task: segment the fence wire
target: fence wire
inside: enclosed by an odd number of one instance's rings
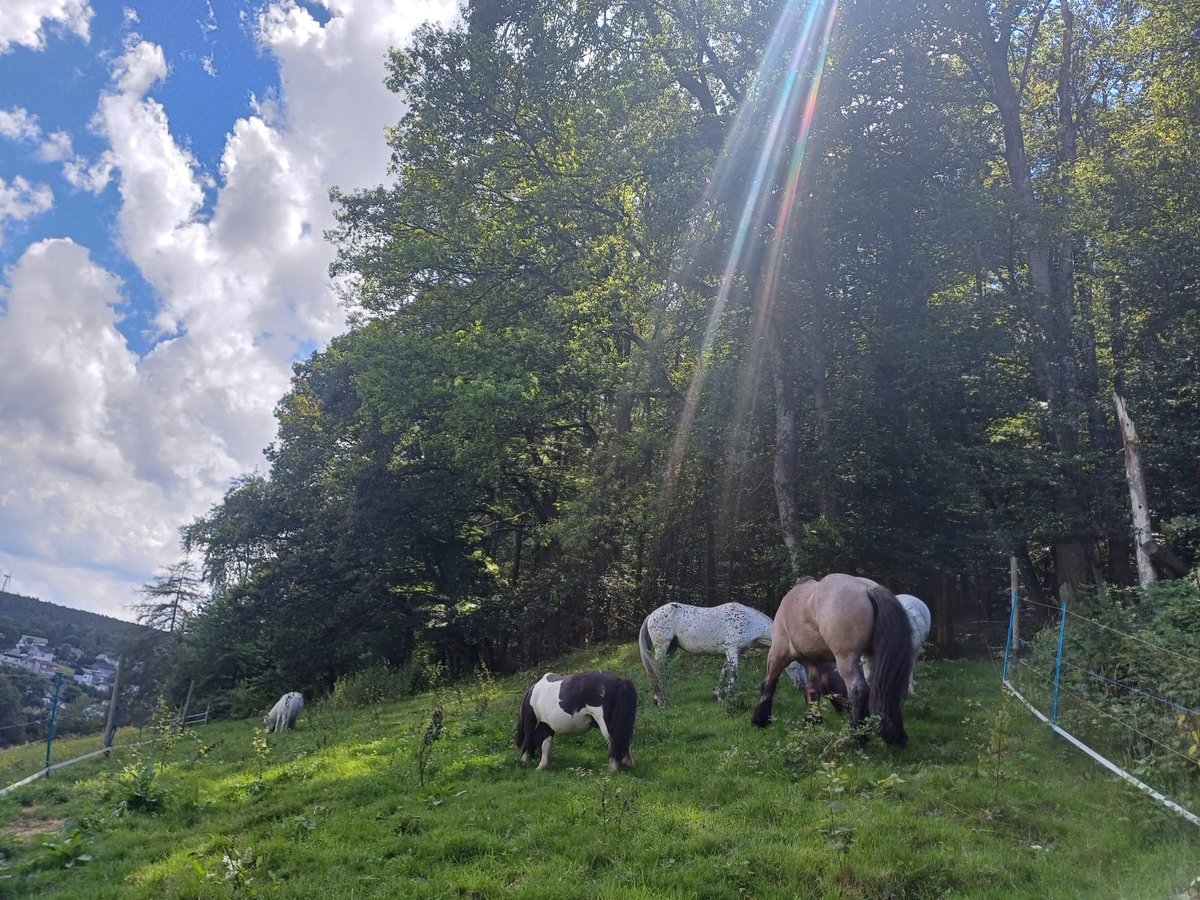
[[[1015,633],[1016,616],[1010,622],[1010,634],[1005,646],[1013,649],[1004,677],[1004,684],[1053,730],[1097,761],[1197,825],[1200,818],[1137,779],[1061,727],[1059,712],[1060,698],[1067,701],[1069,719],[1079,726],[1078,714],[1094,716],[1092,724],[1100,727],[1096,736],[1103,736],[1102,744],[1111,741],[1126,760],[1139,756],[1157,757],[1156,773],[1174,772],[1180,759],[1185,783],[1200,774],[1200,758],[1196,754],[1196,730],[1200,730],[1200,710],[1190,697],[1186,702],[1139,686],[1120,676],[1106,674],[1071,658],[1064,648],[1063,636],[1071,633],[1073,622],[1097,627],[1122,642],[1128,641],[1181,661],[1200,672],[1200,655],[1183,653],[1146,638],[1073,611],[1069,606],[1055,606],[1014,596],[1018,610],[1029,605],[1055,613],[1040,630],[1056,632],[1057,653],[1045,636],[1042,641],[1019,638]],[[1029,679],[1054,698],[1053,711],[1049,718],[1018,693],[1010,678]],[[1185,743],[1190,735],[1194,742],[1187,753],[1167,743],[1181,726],[1193,729],[1182,736]],[[1126,709],[1107,709],[1103,706],[1127,695],[1137,705],[1127,711],[1134,719],[1133,723],[1121,715]],[[1179,714],[1178,722],[1165,723],[1162,716]],[[1166,736],[1148,733],[1148,726],[1157,726]],[[1138,709],[1149,709],[1143,721],[1138,721]],[[1100,685],[1087,697],[1089,683]],[[1185,717],[1194,717],[1196,725],[1189,725]],[[1167,774],[1167,780],[1174,782],[1174,774]]]

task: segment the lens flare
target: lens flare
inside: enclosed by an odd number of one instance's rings
[[[762,353],[762,339],[774,303],[786,239],[796,204],[800,178],[817,105],[818,94],[836,18],[837,0],[793,0],[782,10],[700,207],[713,215],[721,195],[743,196],[718,289],[709,317],[668,460],[665,485],[668,502],[673,496],[699,404],[719,323],[738,284],[746,282],[750,268],[761,264],[761,280],[749,299],[755,311],[753,338],[739,382],[735,411],[735,427],[742,421],[753,402]],[[743,170],[737,165],[745,156],[757,156],[749,178],[741,191],[734,190]],[[763,140],[755,155],[753,143],[760,134]]]

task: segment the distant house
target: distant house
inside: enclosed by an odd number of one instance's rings
[[[4,654],[4,662],[48,678],[53,677],[58,671],[58,667],[53,662],[29,656],[15,657],[11,654]]]
[[[110,687],[114,673],[98,667],[83,667],[73,675],[73,679],[78,683],[93,688],[104,689]]]
[[[54,649],[45,644],[34,644],[29,646],[27,652],[28,658],[51,662],[55,659]]]
[[[32,647],[38,647],[49,648],[49,642],[47,638],[22,634],[16,645],[16,651],[20,654],[24,654],[29,653]]]
[[[96,657],[97,662],[107,666],[110,670],[115,670],[119,660],[107,653],[99,653]]]

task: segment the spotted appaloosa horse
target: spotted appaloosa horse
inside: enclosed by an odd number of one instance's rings
[[[644,619],[639,636],[640,655],[652,686],[654,703],[665,706],[665,686],[661,668],[662,662],[679,648],[691,653],[726,656],[714,692],[717,701],[723,699],[731,691],[737,676],[739,653],[754,646],[766,648],[771,646],[772,621],[770,617],[748,606],[732,602],[713,607],[700,607],[674,602],[658,607]],[[804,687],[804,671],[798,664],[787,668],[789,676],[797,687]]]
[[[558,733],[574,735],[598,726],[608,745],[610,771],[617,772],[621,764],[633,769],[631,749],[637,706],[637,691],[633,681],[605,670],[593,670],[567,677],[548,672],[526,691],[519,708],[515,741],[524,764],[540,747],[541,759],[537,769],[545,770],[549,767],[553,737]]]
[[[759,701],[752,716],[752,723],[763,728],[770,723],[772,704],[778,680],[787,664],[799,659],[808,666],[810,686],[816,680],[818,663],[833,659],[846,686],[851,713],[851,728],[860,724],[869,712],[880,716],[882,737],[889,743],[902,745],[908,742],[901,713],[913,662],[912,635],[907,615],[896,597],[886,588],[869,579],[842,574],[830,574],[820,581],[803,578],[781,600],[773,625],[772,642]],[[868,685],[861,668],[861,656],[869,652],[874,658],[875,671],[872,682]]]
[[[290,730],[294,730],[297,718],[304,707],[304,699],[302,694],[298,692],[284,693],[264,718],[264,724],[268,733],[280,731],[285,727]]]

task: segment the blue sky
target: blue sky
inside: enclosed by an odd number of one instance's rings
[[[264,466],[262,451],[274,436],[273,406],[287,388],[291,366],[345,327],[327,269],[333,252],[320,235],[333,223],[328,188],[356,189],[386,181],[387,150],[382,132],[403,114],[402,100],[382,88],[384,54],[426,19],[451,20],[452,0],[157,0],[122,4],[89,0],[6,0],[0,23],[0,578],[11,573],[10,591],[127,618],[138,587],[180,556],[177,529],[218,502],[234,476]]]

